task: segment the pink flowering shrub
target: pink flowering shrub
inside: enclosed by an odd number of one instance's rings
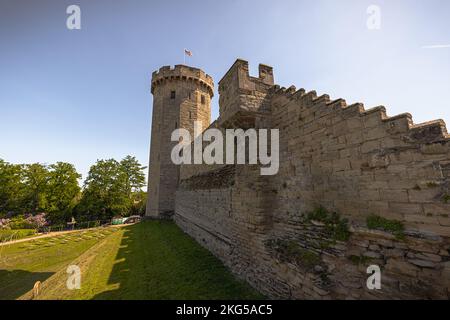
[[[26,216],[26,221],[31,225],[36,228],[39,228],[47,225],[46,216],[46,214],[44,213],[39,213],[39,214],[32,216],[34,215],[30,215]]]
[[[0,218],[0,229],[9,229],[9,225],[11,220],[9,219],[4,218]]]
[[[47,225],[46,217],[46,213],[39,213],[41,214],[33,215],[29,214],[22,216],[17,216],[11,219],[9,223],[9,228],[14,230],[21,229],[36,229]]]

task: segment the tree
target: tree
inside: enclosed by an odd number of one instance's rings
[[[145,214],[146,208],[147,193],[143,191],[138,191],[140,192],[134,192],[132,195],[132,206],[130,210],[130,215],[141,215],[141,216]]]
[[[111,218],[116,214],[126,214],[129,210],[131,203],[127,193],[126,185],[127,183],[127,177],[119,162],[113,159],[108,160],[98,160],[95,165],[91,166],[87,177],[84,183],[82,198],[78,207],[77,211],[82,220],[97,219],[107,219]]]
[[[23,170],[23,184],[25,185],[21,208],[27,213],[31,213],[33,214],[44,211],[46,210],[47,202],[46,191],[47,193],[48,170],[47,166],[39,163],[31,164],[24,165]]]
[[[92,166],[84,183],[82,193],[77,180],[81,178],[72,164],[63,162],[50,165],[44,165],[39,163],[20,165],[11,164],[0,159],[0,218],[5,216],[25,219],[24,216],[35,220],[36,214],[46,213],[46,220],[53,224],[65,222],[75,214],[79,220],[105,220],[117,215],[141,214],[145,209],[145,200],[146,194],[141,190],[145,183],[144,167],[137,161],[135,157],[127,156],[119,162],[113,159],[107,160],[99,160]]]
[[[15,213],[20,211],[21,202],[21,198],[23,193],[23,186],[22,182],[23,174],[23,166],[11,164],[0,159],[0,215],[5,215],[11,213]]]
[[[132,198],[132,193],[141,192],[143,187],[145,186],[145,176],[143,170],[147,168],[142,166],[135,157],[129,155],[122,159],[120,163],[122,169],[126,176],[125,186],[127,194],[130,199]]]
[[[58,162],[49,166],[50,170],[48,174],[47,187],[47,211],[49,214],[49,220],[53,223],[59,222],[57,223],[65,222],[72,214],[72,210],[75,206],[79,197],[81,189],[78,184],[78,179],[82,178],[71,163]]]

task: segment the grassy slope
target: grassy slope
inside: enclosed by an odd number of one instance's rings
[[[72,263],[80,267],[82,272],[81,289],[71,291],[66,288],[67,275],[63,269],[43,284],[41,299],[258,299],[263,297],[245,283],[238,280],[226,269],[220,261],[185,234],[172,222],[151,221],[123,228],[86,252]]]
[[[98,229],[73,233],[46,238],[31,240],[24,242],[0,247],[0,299],[16,299],[26,292],[31,289],[36,281],[43,281],[68,264],[82,253],[97,243],[116,229],[112,228],[110,229]]]

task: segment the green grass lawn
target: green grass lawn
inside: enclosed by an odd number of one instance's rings
[[[31,289],[36,281],[44,281],[47,279],[102,239],[116,230],[115,228],[109,228],[107,229],[97,229],[86,231],[82,231],[69,234],[63,234],[52,237],[36,239],[10,245],[0,246],[0,299],[16,299]]]
[[[223,265],[219,260],[184,233],[172,222],[162,221],[150,221],[121,228],[112,233],[96,244],[84,250],[79,250],[77,255],[73,254],[73,259],[67,259],[63,266],[43,283],[39,299],[259,299],[264,298],[246,283],[235,278]],[[67,290],[66,285],[67,278],[66,267],[70,264],[75,264],[81,268],[81,290]],[[88,240],[84,240],[74,244],[70,242],[67,247],[83,245]],[[21,296],[25,299],[31,298],[31,293]],[[0,288],[0,298],[3,297],[2,292]],[[2,281],[0,277],[0,287],[2,287]]]

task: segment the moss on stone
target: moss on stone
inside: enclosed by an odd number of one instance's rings
[[[435,188],[439,186],[436,182],[429,182],[426,184],[428,188]]]
[[[321,264],[321,260],[319,254],[307,249],[301,247],[296,241],[290,240],[271,240],[266,242],[266,246],[274,250],[282,262],[287,262],[294,263],[310,271],[317,265]]]
[[[313,211],[309,213],[307,217],[308,221],[317,221],[323,223],[327,232],[330,236],[333,241],[347,241],[350,236],[350,232],[348,226],[348,220],[342,218],[339,214],[334,212],[332,213],[328,212],[325,208],[320,207]]]
[[[320,241],[319,244],[319,248],[323,250],[326,249],[327,249],[334,243],[329,241],[323,240],[325,241]]]
[[[377,215],[371,215],[366,219],[367,227],[372,230],[378,230],[388,232],[394,235],[399,239],[403,239],[405,235],[404,234],[404,226],[402,222],[395,220],[391,220],[381,217]]]
[[[446,204],[448,204],[450,201],[450,195],[448,194],[444,194],[442,198],[443,202]]]

